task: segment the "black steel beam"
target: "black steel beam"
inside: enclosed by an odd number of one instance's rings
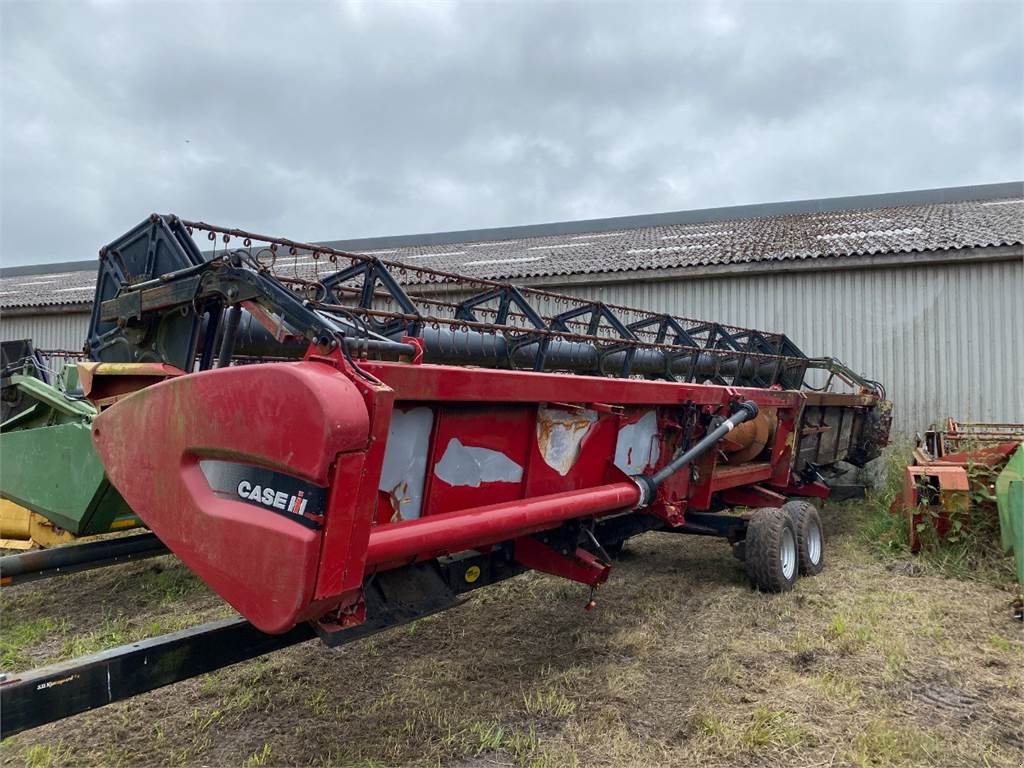
[[[127,645],[23,673],[7,674],[0,682],[0,739],[26,730],[277,650],[314,638],[316,634],[308,624],[299,625],[283,635],[267,635],[257,630],[244,619],[234,617]]]
[[[139,560],[169,554],[168,550],[153,533],[145,533],[131,536],[72,545],[50,549],[31,551],[0,557],[0,585],[7,586]]]
[[[472,554],[446,560],[416,564],[370,577],[365,586],[367,613],[366,623],[345,629],[301,624],[280,635],[265,634],[240,617],[224,619],[30,671],[0,677],[0,738],[68,717],[316,638],[333,648],[458,605],[461,594],[518,575],[524,568],[510,561],[505,551],[500,548],[486,555]],[[471,566],[476,566],[472,581],[464,576]]]

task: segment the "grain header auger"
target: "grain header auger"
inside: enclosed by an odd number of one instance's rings
[[[78,692],[47,700],[51,719],[315,636],[332,645],[453,605],[461,594],[531,569],[574,580],[594,591],[608,579],[613,555],[631,535],[657,530],[725,538],[759,589],[779,592],[823,566],[820,521],[812,505],[786,498],[828,496],[816,469],[841,459],[863,463],[886,443],[890,413],[882,388],[833,360],[807,358],[786,336],[610,305],[308,244],[155,215],[102,250],[82,381],[85,394],[102,410],[93,423],[93,441],[110,481],[158,539],[245,618],[188,636],[193,653],[176,672],[153,664],[153,654],[186,642],[176,636],[134,645],[68,666],[32,673],[6,701],[17,711],[36,711],[50,680],[72,681]],[[106,675],[106,699],[83,682]],[[205,235],[215,251],[204,256],[194,240]],[[829,391],[839,381],[849,386],[847,394]],[[805,385],[816,376],[824,386],[816,391]]]

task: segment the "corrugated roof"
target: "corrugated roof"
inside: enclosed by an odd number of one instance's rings
[[[451,244],[443,247],[429,245],[366,251],[384,258],[483,278],[504,279],[583,274],[860,255],[889,254],[1019,244],[1024,241],[1024,199],[892,207],[844,212],[728,220],[709,223],[644,227],[610,232]]]
[[[81,270],[59,273],[47,273],[0,278],[0,308],[29,307],[92,303],[97,272],[94,268],[89,270]]]
[[[479,239],[441,244],[406,245],[359,252],[399,262],[483,278],[503,280],[733,264],[896,254],[1024,244],[1024,196],[997,199],[901,205],[875,208],[716,220],[704,222],[633,227],[619,230],[558,234],[498,240]],[[49,274],[23,275],[0,278],[0,308],[86,303],[92,299],[95,270]],[[296,257],[296,273],[307,277],[315,268],[306,254]],[[277,269],[288,266],[288,258],[278,260]]]

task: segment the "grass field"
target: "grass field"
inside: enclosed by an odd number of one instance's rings
[[[41,766],[259,765],[646,766],[1023,765],[1024,755],[1024,633],[1008,612],[1012,596],[998,578],[950,577],[927,563],[885,550],[872,540],[872,505],[852,502],[824,508],[828,568],[782,596],[752,592],[726,545],[713,540],[652,534],[631,541],[592,612],[584,612],[585,588],[534,573],[488,589],[457,609],[334,651],[310,643],[16,736],[0,744],[3,764]],[[227,615],[223,605],[173,559],[167,558],[4,590],[0,650],[4,670],[19,670]]]

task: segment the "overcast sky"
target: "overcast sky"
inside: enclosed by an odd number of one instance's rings
[[[288,3],[64,2],[0,0],[2,141],[0,251],[4,265],[94,258],[98,248],[155,210],[307,241],[533,223],[783,200],[1024,179],[1024,71],[1020,62],[1024,2],[615,4],[609,3]]]

